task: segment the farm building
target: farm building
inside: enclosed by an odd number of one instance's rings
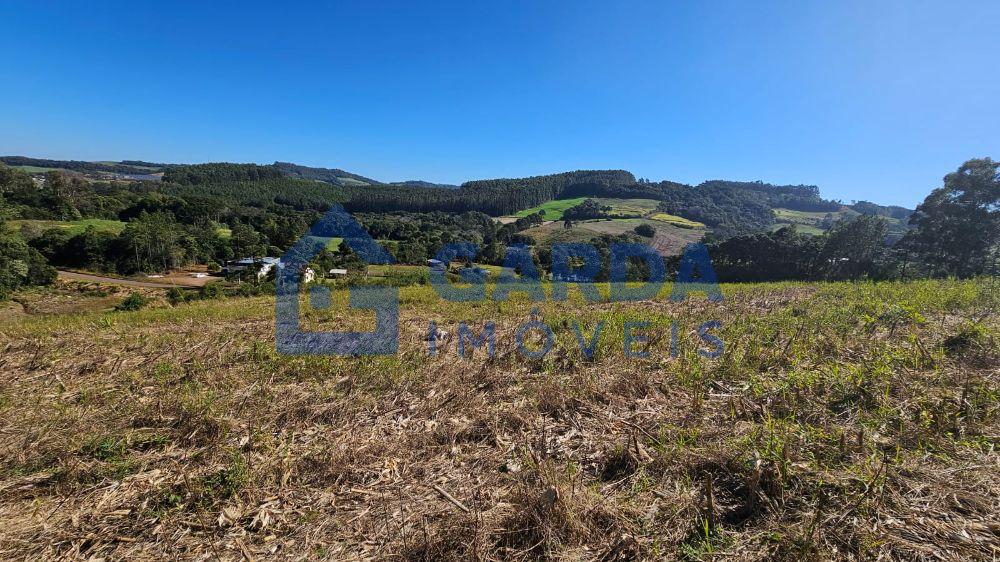
[[[237,260],[233,260],[226,263],[222,270],[223,273],[227,275],[233,273],[244,271],[250,268],[255,267],[259,268],[257,272],[258,279],[262,279],[268,275],[276,266],[280,268],[280,258],[272,257],[262,257],[260,258],[248,257]]]

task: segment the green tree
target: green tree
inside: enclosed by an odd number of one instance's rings
[[[15,291],[25,286],[51,284],[56,279],[56,272],[54,268],[50,267],[41,254],[29,246],[18,236],[0,233],[0,299],[6,299]]]
[[[34,190],[34,183],[29,175],[18,169],[10,167],[4,164],[0,163],[0,196],[5,195],[12,195],[21,192],[25,192]]]
[[[241,223],[237,223],[232,228],[232,233],[229,241],[235,258],[239,259],[247,257],[262,257],[267,253],[268,247],[268,242],[266,238],[249,225]]]
[[[904,247],[918,255],[929,272],[935,275],[953,275],[964,277],[982,274],[993,268],[1000,236],[1000,163],[985,158],[969,160],[956,171],[945,176],[943,186],[931,192],[910,218],[910,224],[915,228],[900,241]]]
[[[81,218],[81,214],[73,204],[72,195],[80,190],[82,181],[77,177],[75,182],[59,171],[51,171],[46,174],[44,186],[40,191],[45,200],[44,204],[57,220],[77,220]]]
[[[790,279],[809,279],[815,277],[819,259],[825,241],[823,236],[811,236],[799,233],[794,226],[787,226],[772,232],[761,232],[729,238],[723,241],[710,244],[709,249],[713,267],[720,281],[772,281]]]
[[[655,235],[655,229],[650,225],[645,223],[638,225],[634,228],[634,232],[639,235],[644,237],[651,238]]]
[[[397,254],[397,261],[406,264],[417,264],[422,265],[427,259],[427,251],[425,246],[418,242],[408,242],[401,243]]]
[[[851,219],[835,223],[826,238],[821,254],[821,263],[829,279],[856,279],[874,272],[874,265],[883,255],[886,249],[885,240],[889,223],[884,218],[872,215],[861,215]]]
[[[176,223],[170,213],[163,212],[149,214],[145,213],[128,224],[118,239],[119,269],[122,273],[164,271],[185,264],[190,255],[184,231]]]

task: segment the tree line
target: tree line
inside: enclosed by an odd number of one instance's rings
[[[275,167],[238,164],[179,166],[167,171],[164,182],[113,183],[88,181],[72,174],[49,172],[41,182],[16,169],[0,165],[0,193],[4,218],[72,221],[83,218],[113,219],[127,223],[119,234],[92,228],[72,235],[64,229],[42,230],[25,227],[20,236],[5,228],[2,233],[3,295],[14,288],[53,278],[48,264],[123,273],[160,271],[191,263],[219,263],[232,258],[282,254],[334,203],[343,203],[402,263],[421,263],[448,242],[463,240],[482,244],[484,262],[501,264],[507,244],[536,245],[536,255],[547,251],[522,232],[544,220],[536,214],[502,226],[491,219],[559,197],[636,197],[657,199],[661,210],[707,224],[711,230],[711,253],[723,280],[836,279],[958,275],[965,277],[995,272],[1000,234],[1000,196],[996,163],[987,158],[967,161],[926,198],[916,211],[861,202],[852,207],[863,215],[834,225],[825,235],[811,236],[788,227],[771,232],[774,206],[819,210],[831,208],[814,186],[777,186],[760,183],[710,181],[697,186],[640,180],[623,171],[581,171],[527,178],[471,181],[456,189],[410,187],[394,185],[345,186],[285,177]],[[906,219],[912,229],[901,240],[885,243],[885,218]],[[591,200],[569,211],[582,217],[600,216],[606,211]]]
[[[889,207],[888,214],[874,212],[836,223],[830,231],[820,236],[805,235],[790,227],[738,236],[715,242],[708,247],[716,273],[722,281],[767,281],[797,279],[877,279],[954,276],[963,277],[1000,274],[1000,164],[986,158],[970,160],[944,178],[943,186],[932,191],[908,218],[911,230],[893,244],[886,243],[887,217],[900,216],[901,211]]]

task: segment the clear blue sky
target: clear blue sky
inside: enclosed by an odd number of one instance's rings
[[[412,179],[454,183],[476,178],[521,176],[585,168],[626,168],[641,177],[696,183],[710,178],[817,184],[826,197],[914,205],[968,157],[1000,156],[1000,27],[1000,2],[902,1],[674,2],[442,2],[431,8],[412,2],[337,2],[298,7],[292,2],[47,2],[5,1],[0,8],[0,44],[5,78],[0,89],[0,154],[91,160],[139,159],[178,162],[233,161],[269,163],[278,160],[345,169],[386,181]]]

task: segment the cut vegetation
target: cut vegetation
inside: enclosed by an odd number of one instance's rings
[[[909,283],[748,284],[723,286],[724,302],[670,302],[668,286],[654,302],[587,305],[573,293],[569,302],[447,303],[426,286],[400,289],[400,354],[381,357],[283,357],[274,352],[273,298],[193,302],[170,309],[158,301],[138,311],[18,318],[0,325],[0,420],[8,436],[0,445],[0,545],[7,558],[141,560],[194,559],[387,560],[912,560],[992,560],[998,555],[1000,395],[997,317],[982,314],[1000,305],[987,282],[930,281]],[[463,321],[479,334],[487,320],[495,323],[496,354],[489,359],[483,346],[459,358],[456,338],[443,337],[434,356],[427,352],[428,320],[451,333]],[[370,329],[370,318],[347,308],[347,291],[334,290],[332,311],[309,311],[303,321],[319,330]],[[532,316],[552,327],[555,348],[542,359],[526,360],[516,352],[517,328]],[[725,350],[715,361],[701,356],[697,326],[719,318]],[[648,321],[647,359],[623,355],[624,323]],[[598,322],[605,326],[591,360],[581,355],[576,322],[588,340]],[[671,358],[670,324],[679,325],[677,358]]]

